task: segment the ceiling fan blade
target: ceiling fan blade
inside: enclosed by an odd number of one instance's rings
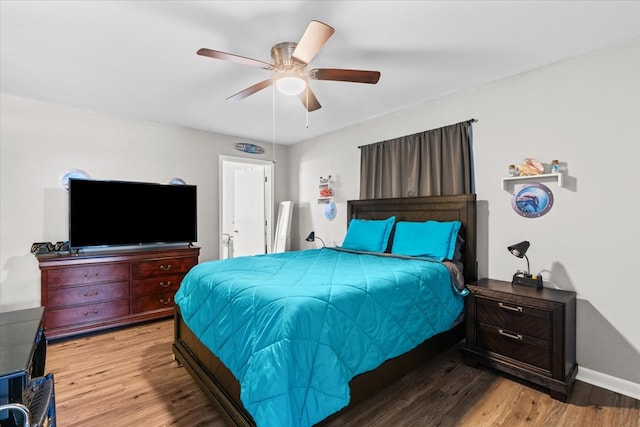
[[[379,80],[381,72],[375,71],[340,69],[313,69],[310,73],[310,78],[318,80],[326,80],[339,81],[363,83],[376,84]]]
[[[311,89],[307,86],[306,90],[300,93],[299,96],[301,100],[307,111],[311,112],[317,110],[321,108],[321,106]]]
[[[206,48],[202,48],[197,51],[198,55],[209,57],[217,59],[229,61],[237,63],[244,65],[261,68],[269,70],[272,69],[272,64],[258,60],[219,51]]]
[[[228,101],[239,101],[261,90],[273,85],[274,82],[271,78],[266,80],[262,81],[251,86],[227,98]]]
[[[292,59],[302,63],[307,64],[314,58],[321,48],[333,34],[335,30],[330,26],[319,21],[312,20],[309,24],[303,35],[297,45],[292,55]]]

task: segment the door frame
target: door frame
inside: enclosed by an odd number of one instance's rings
[[[274,180],[274,163],[271,161],[224,155],[219,155],[219,219],[218,236],[219,254],[218,258],[221,259],[223,253],[224,245],[222,241],[224,208],[225,206],[225,195],[227,191],[233,192],[233,182],[228,182],[224,177],[227,166],[236,168],[260,166],[264,166],[267,182],[264,188],[265,212],[265,228],[267,253],[272,253],[273,243]]]

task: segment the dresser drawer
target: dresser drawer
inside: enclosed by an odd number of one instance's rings
[[[93,285],[57,288],[53,289],[48,292],[47,304],[50,309],[75,305],[93,303],[118,299],[125,299],[129,297],[129,283],[126,281],[122,282],[116,282]]]
[[[111,281],[124,281],[129,280],[129,266],[126,264],[93,264],[73,267],[54,269],[48,270],[47,275],[47,284],[49,288],[71,285],[88,284]]]
[[[135,313],[164,308],[173,308],[174,302],[174,296],[175,292],[167,292],[162,294],[152,295],[133,298],[132,303],[132,312]]]
[[[133,280],[132,296],[154,295],[171,291],[176,292],[185,274],[178,275],[160,276],[146,279]]]
[[[541,340],[510,330],[480,323],[477,326],[477,346],[491,352],[496,353],[509,358],[549,371],[551,368],[550,342]]]
[[[172,259],[162,259],[140,262],[132,264],[132,277],[136,279],[162,275],[184,273],[188,272],[191,268],[197,264],[197,258],[176,258]]]
[[[477,297],[477,322],[512,331],[524,335],[537,338],[541,340],[550,340],[552,320],[550,311],[529,307],[525,305],[493,299]]]
[[[67,308],[46,310],[46,324],[47,328],[56,328],[90,322],[125,316],[129,314],[129,299],[124,299],[101,303],[91,304]]]

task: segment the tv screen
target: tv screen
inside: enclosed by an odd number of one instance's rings
[[[170,243],[190,243],[197,241],[197,209],[196,186],[190,185],[169,185],[135,182],[70,179],[69,184],[69,246],[74,249],[91,247],[139,245]]]

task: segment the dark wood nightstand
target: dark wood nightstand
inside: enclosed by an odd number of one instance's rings
[[[481,363],[548,389],[551,397],[566,402],[578,370],[576,362],[576,293],[549,288],[538,289],[514,285],[509,282],[487,279],[483,279],[466,285],[470,292],[467,298],[466,313],[466,344],[463,351],[466,363],[472,366]]]

